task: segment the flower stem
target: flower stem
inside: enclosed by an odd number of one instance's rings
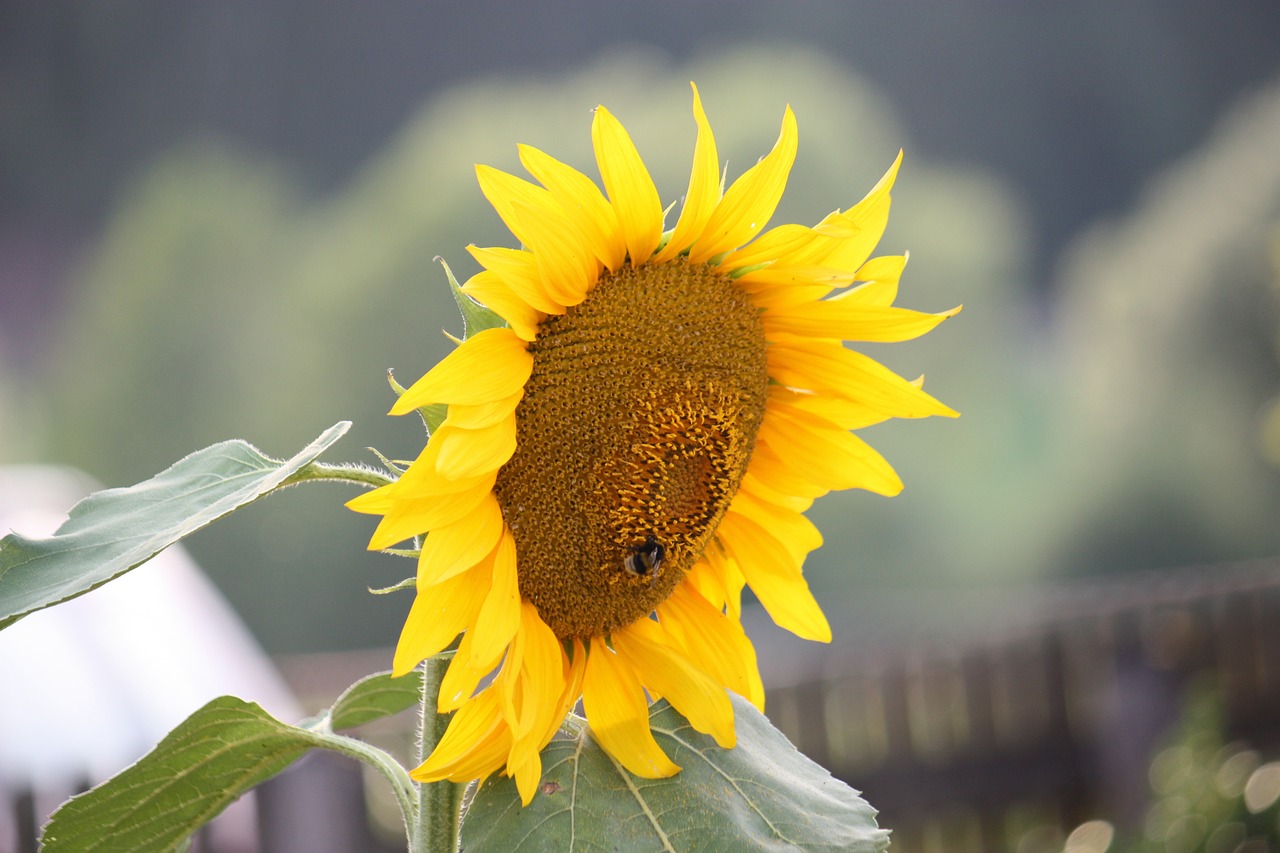
[[[289,478],[284,485],[293,485],[301,482],[319,480],[332,480],[352,483],[373,488],[394,483],[394,478],[383,472],[366,466],[355,464],[332,464],[312,462],[301,468]]]
[[[438,853],[442,851],[457,851],[459,843],[461,803],[465,785],[443,780],[436,782],[417,784],[417,817],[409,843],[410,853]],[[450,716],[437,713],[438,694],[450,655],[437,655],[425,661],[421,710],[421,734],[418,759],[420,763],[426,760],[440,740],[449,722]]]

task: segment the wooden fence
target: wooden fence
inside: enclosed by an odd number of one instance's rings
[[[806,671],[769,690],[769,715],[802,751],[866,794],[893,832],[895,852],[1017,850],[1019,840],[1035,827],[1067,830],[1088,819],[1107,819],[1122,831],[1140,828],[1149,799],[1147,773],[1152,753],[1179,716],[1186,687],[1194,677],[1207,677],[1220,688],[1229,735],[1264,745],[1280,744],[1280,561],[1266,561],[1060,586],[1034,595],[1025,608],[980,636],[942,637],[886,645],[865,640],[829,646]]]

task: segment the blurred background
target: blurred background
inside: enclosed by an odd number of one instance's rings
[[[912,252],[899,303],[932,312],[964,302],[965,312],[921,341],[871,352],[964,413],[959,421],[894,422],[865,432],[907,482],[893,501],[862,493],[824,497],[811,514],[827,538],[805,567],[844,648],[884,650],[874,679],[909,649],[968,642],[989,649],[1116,604],[1141,622],[1158,606],[1222,612],[1204,578],[1244,578],[1227,592],[1256,601],[1280,552],[1280,6],[1270,2],[885,3],[797,2],[518,3],[94,3],[15,0],[0,5],[0,462],[71,464],[110,486],[141,481],[194,449],[235,436],[285,458],[340,418],[356,425],[328,458],[375,461],[362,447],[411,458],[422,443],[417,423],[388,417],[387,367],[408,383],[446,353],[460,326],[436,254],[463,278],[477,269],[463,247],[512,243],[474,183],[473,162],[518,171],[515,143],[531,143],[592,174],[589,110],[603,101],[630,130],[666,202],[682,195],[694,141],[688,82],[696,79],[732,179],[770,148],[787,102],[800,120],[800,153],[776,221],[812,222],[859,199],[903,148],[907,154],[881,253]],[[268,651],[288,666],[319,653],[356,653],[393,645],[410,597],[367,595],[406,576],[409,564],[363,551],[373,521],[341,509],[351,491],[323,485],[276,496],[191,538],[187,546]],[[767,679],[831,668],[766,625],[757,634]],[[1050,849],[1084,818],[1107,817],[1116,800],[1091,788],[1071,806],[1044,811]],[[1142,762],[1182,716],[1182,679],[1136,742]],[[926,817],[900,849],[943,844]],[[1210,618],[1198,633],[1159,633],[1163,643],[1214,636]],[[1164,577],[1183,580],[1155,604],[1148,592]],[[1206,698],[1194,720],[1216,719]]]

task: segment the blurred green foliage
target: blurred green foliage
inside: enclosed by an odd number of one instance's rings
[[[1058,288],[1064,299],[1051,313],[1028,297],[1026,212],[1015,191],[987,173],[928,162],[879,96],[844,67],[806,50],[753,47],[721,52],[676,69],[641,53],[619,56],[561,79],[496,79],[460,87],[432,101],[348,186],[325,198],[304,198],[288,167],[207,139],[175,151],[139,178],[95,252],[81,267],[48,371],[25,389],[19,440],[35,456],[76,464],[112,485],[138,481],[197,447],[244,436],[270,454],[287,455],[338,418],[354,419],[353,433],[330,454],[359,459],[364,445],[401,458],[416,455],[423,439],[416,421],[383,416],[392,399],[382,374],[390,366],[407,385],[452,346],[439,330],[461,330],[436,254],[445,256],[461,278],[476,270],[464,246],[513,244],[474,184],[473,162],[519,172],[515,143],[530,143],[593,175],[589,109],[602,101],[628,126],[666,201],[678,201],[687,181],[694,136],[688,80],[697,80],[732,180],[771,147],[785,103],[793,104],[800,122],[800,155],[775,222],[811,222],[858,201],[902,148],[907,152],[882,253],[912,252],[899,303],[927,311],[965,303],[964,313],[921,341],[868,351],[965,413],[959,421],[898,422],[865,432],[899,470],[908,488],[894,502],[861,493],[825,497],[811,514],[828,539],[806,569],[839,627],[841,592],[851,599],[873,587],[962,584],[1023,578],[1058,570],[1104,569],[1280,552],[1280,534],[1267,521],[1280,507],[1280,479],[1260,467],[1252,423],[1280,373],[1268,350],[1265,370],[1255,350],[1262,281],[1253,227],[1276,212],[1277,177],[1209,150],[1218,172],[1185,180],[1083,243]],[[194,538],[192,549],[271,651],[391,644],[409,597],[374,598],[364,593],[408,575],[410,564],[362,552],[372,524],[339,506],[350,495],[336,487],[282,495]],[[1220,192],[1225,175],[1271,203],[1242,210]],[[1201,219],[1230,215],[1230,229],[1207,229]]]
[[[1054,312],[1059,377],[1055,395],[1063,415],[1072,415],[1058,439],[1062,475],[1055,484],[1054,508],[1063,520],[1047,547],[1056,554],[1054,565],[1069,569],[1157,568],[1171,563],[1230,559],[1280,553],[1280,476],[1265,464],[1259,437],[1261,411],[1280,385],[1274,342],[1278,304],[1271,283],[1274,233],[1280,218],[1280,160],[1274,155],[1280,135],[1280,84],[1244,98],[1225,118],[1203,148],[1151,185],[1135,211],[1119,221],[1099,223],[1078,242],[1063,267],[1060,300]]]
[[[1269,759],[1249,744],[1239,741],[1225,742],[1221,694],[1205,682],[1190,689],[1181,722],[1170,735],[1168,744],[1153,757],[1149,771],[1152,800],[1138,838],[1115,838],[1108,823],[1097,821],[1080,826],[1068,836],[1065,853],[1266,853],[1280,848],[1280,762],[1273,753]]]

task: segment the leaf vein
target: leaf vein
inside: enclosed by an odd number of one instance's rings
[[[648,802],[639,789],[634,783],[629,772],[606,750],[602,748],[602,752],[614,768],[620,778],[637,803],[662,842],[662,849],[671,853],[676,853],[675,849],[649,806]]]
[[[780,830],[738,784],[736,780],[728,774],[706,755],[705,751],[697,748],[677,734],[675,730],[670,730],[666,733],[674,740],[692,752],[710,767],[728,783],[749,807],[755,813],[762,819],[769,829],[779,839],[794,845],[800,844],[794,839],[789,837]]]

